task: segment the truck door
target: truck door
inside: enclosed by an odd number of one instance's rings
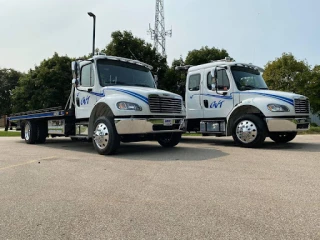
[[[93,89],[95,82],[94,65],[91,63],[81,66],[80,73],[80,81],[79,85],[77,89],[75,89],[75,101],[76,109],[75,107],[76,118],[78,119],[85,118],[89,118],[92,110],[97,100],[96,98],[97,98],[93,93]]]
[[[203,118],[203,112],[200,99],[201,99],[200,93],[201,79],[202,75],[200,70],[195,72],[189,73],[187,77],[186,88],[186,95],[185,100],[186,104],[187,118],[192,119],[199,119]]]
[[[221,69],[217,70],[217,79],[212,78],[211,73],[210,74],[211,69],[206,69],[204,72],[205,79],[202,84],[201,93],[201,102],[203,106],[204,118],[210,119],[217,118],[225,118],[230,113],[234,106],[232,93],[233,91],[233,86],[230,81],[231,77],[226,69]],[[218,89],[216,92],[215,84],[217,84]]]

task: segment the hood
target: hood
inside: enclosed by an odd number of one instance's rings
[[[110,90],[111,91],[115,91],[120,92],[131,95],[140,95],[147,98],[151,94],[156,94],[165,97],[170,97],[179,99],[183,99],[182,98],[180,95],[170,92],[167,91],[154,88],[141,87],[129,86],[112,86],[108,87],[104,87],[103,90],[106,96]]]
[[[292,99],[299,98],[306,99],[306,97],[302,95],[290,92],[277,91],[271,90],[249,90],[244,92],[255,94],[259,94],[269,96],[267,95],[276,96]]]

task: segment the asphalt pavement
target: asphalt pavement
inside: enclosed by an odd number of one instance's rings
[[[122,144],[116,156],[102,156],[96,153],[91,143],[83,142],[73,142],[67,138],[49,139],[46,144],[36,145],[28,145],[18,137],[0,137],[0,239],[166,239],[320,239],[320,135],[299,135],[291,144],[276,144],[268,140],[261,149],[246,149],[235,146],[231,138],[199,137],[184,137],[181,143],[173,149],[165,149],[155,142],[146,142]]]

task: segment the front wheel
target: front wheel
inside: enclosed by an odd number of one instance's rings
[[[269,136],[274,142],[279,143],[286,143],[291,141],[296,137],[297,133],[298,132],[289,132],[285,133],[269,133]]]
[[[175,146],[180,142],[182,134],[180,133],[167,133],[169,134],[164,134],[160,136],[159,135],[158,142],[162,147],[170,148]]]
[[[102,116],[96,120],[94,126],[93,141],[92,141],[95,148],[98,153],[102,155],[110,155],[116,152],[116,151],[120,144],[120,139],[113,122],[112,119]]]
[[[262,145],[266,137],[266,133],[267,133],[265,124],[261,118],[255,115],[251,114],[247,114],[243,116],[242,116],[236,120],[232,129],[232,136],[236,144],[240,145],[240,146],[249,148],[258,147]]]

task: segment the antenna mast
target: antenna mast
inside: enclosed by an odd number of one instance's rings
[[[161,53],[163,57],[166,57],[166,36],[172,36],[172,29],[167,31],[165,29],[164,5],[164,0],[156,0],[155,22],[155,27],[156,28],[152,29],[149,23],[149,29],[148,33],[152,34],[151,35],[151,39],[154,40],[154,45],[156,49],[157,52]]]

